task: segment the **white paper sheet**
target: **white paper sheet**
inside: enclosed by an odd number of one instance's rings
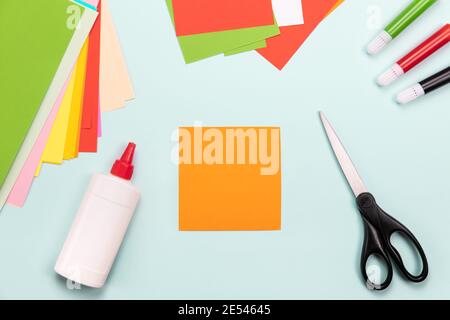
[[[286,26],[299,25],[304,24],[303,12],[302,5],[302,0],[272,0],[272,5],[274,10],[275,16],[277,22],[280,27]]]

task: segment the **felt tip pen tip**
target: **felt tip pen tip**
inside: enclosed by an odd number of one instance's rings
[[[395,64],[395,65],[385,72],[379,76],[377,80],[377,84],[382,87],[387,86],[396,80],[402,75],[404,74],[404,72],[402,68],[397,64]]]
[[[415,100],[420,97],[424,95],[425,93],[421,85],[419,84],[415,84],[415,85],[401,92],[397,95],[396,100],[398,104],[406,104]]]
[[[367,49],[367,53],[370,55],[375,55],[379,53],[388,43],[392,41],[392,36],[391,38],[390,34],[383,30],[381,33],[380,33],[368,44]]]

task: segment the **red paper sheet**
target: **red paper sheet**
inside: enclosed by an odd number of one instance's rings
[[[174,18],[176,32],[177,36],[181,36],[238,29],[261,26],[274,24],[274,15],[271,0],[173,0]]]
[[[79,152],[97,152],[97,148],[99,123],[99,83],[100,61],[100,38],[101,14],[101,2],[99,2],[98,9],[99,14],[97,19],[89,36],[89,42],[87,63],[85,87],[82,116],[79,146]]]
[[[328,14],[335,4],[341,0],[302,0],[305,25],[289,26],[280,28],[280,35],[269,39],[267,39],[267,47],[257,50],[259,54],[260,54],[277,68],[281,71],[293,56],[319,24]]]

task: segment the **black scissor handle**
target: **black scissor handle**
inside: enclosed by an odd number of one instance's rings
[[[389,215],[378,206],[375,199],[371,193],[363,193],[357,197],[358,208],[363,217],[366,227],[366,235],[365,239],[368,243],[363,246],[363,250],[362,257],[367,259],[373,252],[367,256],[367,254],[374,250],[382,253],[381,255],[385,260],[389,261],[388,253],[403,275],[409,280],[413,282],[421,282],[425,280],[428,274],[428,264],[426,256],[422,247],[410,230],[394,218]],[[420,256],[422,261],[422,272],[418,275],[412,275],[406,268],[399,252],[391,243],[391,236],[397,232],[402,234],[413,244]]]
[[[370,222],[363,218],[365,231],[364,236],[364,242],[361,255],[361,272],[365,281],[367,288],[373,290],[383,290],[387,288],[390,284],[392,280],[393,276],[393,270],[391,262],[382,244],[382,240],[380,237],[378,232],[374,226]],[[387,275],[385,281],[379,284],[372,282],[369,278],[367,271],[367,263],[369,259],[373,254],[383,259],[387,267]]]

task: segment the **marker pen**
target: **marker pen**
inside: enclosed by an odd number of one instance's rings
[[[437,89],[442,87],[450,83],[450,66],[443,70],[431,76],[398,94],[396,99],[399,104],[405,104],[410,102]]]
[[[388,85],[413,68],[426,59],[449,42],[450,38],[450,24],[447,23],[440,29],[408,54],[399,60],[391,68],[381,75],[379,77],[377,81],[380,86],[386,86]]]
[[[430,7],[438,0],[413,0],[411,4],[404,9],[393,21],[389,23],[386,27],[367,47],[367,51],[370,55],[374,55],[381,51],[385,46],[395,38],[413,22],[420,16]]]

